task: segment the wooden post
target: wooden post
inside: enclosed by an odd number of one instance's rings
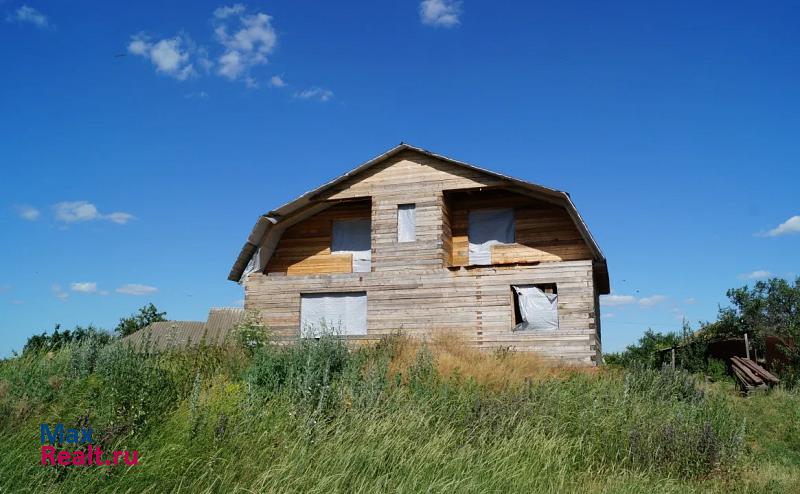
[[[671,350],[671,366],[674,371],[676,364],[676,355],[674,346]]]
[[[749,344],[748,335],[746,332],[744,335],[746,353],[746,357],[749,361],[750,357]]]

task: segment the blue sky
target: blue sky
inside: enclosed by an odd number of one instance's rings
[[[0,0],[0,356],[8,355],[35,332],[92,323],[111,329],[121,317],[152,301],[175,319],[204,319],[208,308],[241,302],[242,289],[225,278],[256,217],[403,141],[503,173],[570,192],[608,258],[613,294],[603,302],[604,350],[618,350],[648,328],[676,329],[684,316],[691,322],[712,319],[727,289],[768,275],[793,276],[799,273],[800,211],[797,189],[800,182],[800,5],[795,2],[496,2],[433,0],[342,2],[275,1],[241,4],[210,2],[72,2]]]

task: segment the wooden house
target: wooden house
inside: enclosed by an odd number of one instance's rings
[[[258,311],[264,323],[280,338],[316,337],[328,330],[352,339],[369,341],[397,331],[419,338],[446,331],[480,348],[510,347],[589,366],[601,360],[600,295],[610,293],[606,260],[567,193],[515,179],[402,143],[396,147],[259,218],[228,277],[244,285],[245,309]]]

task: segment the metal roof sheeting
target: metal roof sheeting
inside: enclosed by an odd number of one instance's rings
[[[245,311],[241,308],[212,308],[209,312],[207,321],[166,321],[156,322],[126,337],[121,341],[139,346],[144,346],[152,350],[161,350],[191,346],[198,346],[202,342],[207,345],[220,345],[224,344],[230,332],[234,328],[244,319]]]

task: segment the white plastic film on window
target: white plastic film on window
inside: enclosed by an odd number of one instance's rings
[[[260,256],[261,252],[261,248],[259,246],[253,253],[243,273],[243,277],[250,273],[257,271],[261,269]]]
[[[367,335],[367,297],[365,292],[352,292],[348,293],[303,294],[301,298],[300,325],[301,336],[305,338],[315,338],[325,335]]]
[[[499,244],[510,244],[515,242],[514,210],[510,208],[496,208],[494,209],[485,209],[473,210],[469,212],[468,221],[469,259],[470,265],[491,265],[491,246]]]
[[[398,225],[398,242],[414,242],[416,239],[416,209],[415,204],[402,204],[398,206],[397,227]]]
[[[349,219],[347,220],[335,220],[333,224],[331,253],[348,253],[352,254],[352,272],[369,272],[371,269],[371,219]]]
[[[534,286],[513,286],[518,298],[519,308],[522,320],[516,327],[517,330],[554,330],[558,329],[558,312],[557,308],[558,298],[558,294],[549,294]]]

